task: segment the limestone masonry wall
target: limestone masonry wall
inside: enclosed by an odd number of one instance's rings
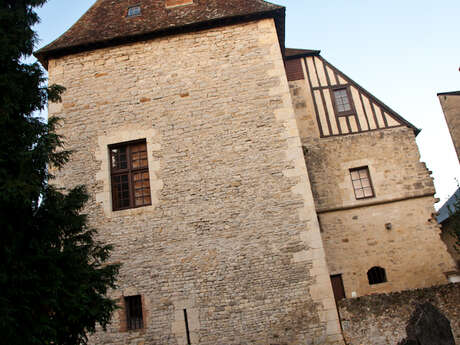
[[[318,212],[337,208],[364,205],[375,202],[391,201],[395,199],[408,198],[418,196],[434,195],[435,191],[432,179],[424,163],[420,162],[420,156],[413,131],[405,127],[388,129],[359,134],[329,138],[313,138],[304,140],[304,146],[307,151],[306,158],[308,169],[313,187],[312,188]],[[368,166],[376,198],[356,200],[351,181],[349,169]]]
[[[57,115],[65,119],[61,130],[69,149],[75,150],[71,160],[58,175],[58,183],[68,187],[85,183],[92,197],[87,209],[91,226],[99,230],[100,239],[116,245],[112,260],[122,263],[118,290],[111,293],[114,298],[140,294],[143,298],[145,328],[140,331],[123,332],[123,315],[116,314],[107,332],[98,332],[92,339],[93,344],[129,345],[133,344],[184,345],[186,340],[183,308],[187,309],[192,344],[210,345],[223,344],[342,344],[341,335],[311,191],[273,19],[259,21],[86,52],[49,61],[50,81],[67,87],[62,104],[50,106],[50,115]],[[107,145],[142,138],[147,140],[153,206],[114,212],[111,207],[109,166]]]
[[[388,294],[367,296],[354,299],[341,300],[339,307],[345,339],[348,345],[359,345],[363,344],[376,345],[395,345],[406,336],[406,325],[415,309],[417,303],[429,302],[436,306],[450,321],[452,330],[457,344],[460,344],[460,283],[417,290]]]
[[[440,232],[434,217],[434,188],[432,179],[424,163],[420,163],[420,157],[413,130],[406,127],[401,127],[357,134],[320,138],[313,100],[304,79],[289,82],[294,107],[317,210],[319,217],[330,275],[341,275],[346,297],[425,287],[446,283],[446,273],[454,269],[455,265],[447,253],[446,247],[440,238]],[[357,200],[354,192],[349,169],[368,167],[375,197]],[[388,281],[380,284],[369,285],[367,271],[376,265],[385,269]]]
[[[452,95],[444,95],[440,94],[439,97],[440,102],[444,112],[445,117],[459,160],[460,162],[460,94]]]
[[[346,296],[351,298],[353,291],[358,296],[371,293],[397,291],[447,283],[445,273],[454,269],[455,265],[440,237],[440,231],[434,217],[434,191],[433,182],[425,165],[419,161],[420,157],[412,129],[403,127],[332,138],[313,138],[304,140],[305,154],[320,222],[329,270],[332,275],[342,274]],[[375,197],[357,200],[354,193],[349,169],[368,166],[374,190]],[[386,269],[388,283],[369,285],[367,273],[374,265]]]
[[[440,231],[431,215],[434,201],[433,196],[349,210],[326,213],[320,215],[320,221],[328,265],[331,275],[342,274],[346,297],[352,297],[353,291],[358,296],[374,293],[397,291],[425,287],[447,283],[445,272],[451,271],[454,267],[453,261],[440,237]],[[373,285],[369,284],[367,273],[369,269],[376,266],[386,269],[387,282]],[[386,224],[391,224],[391,230],[386,229]]]

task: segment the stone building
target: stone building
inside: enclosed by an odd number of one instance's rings
[[[116,246],[112,259],[122,263],[117,290],[110,295],[119,300],[120,308],[107,332],[99,332],[90,340],[95,344],[343,344],[330,276],[336,286],[343,284],[346,296],[435,285],[446,281],[443,273],[453,265],[439,237],[439,231],[432,217],[434,188],[428,171],[420,161],[415,141],[415,128],[324,60],[317,51],[284,49],[285,8],[260,0],[97,0],[84,16],[62,36],[35,54],[49,72],[50,81],[67,87],[61,104],[50,104],[49,115],[64,118],[60,132],[74,153],[69,163],[57,175],[57,184],[68,187],[84,183],[92,196],[87,208],[90,226],[97,228],[101,239]]]
[[[453,223],[451,218],[450,213],[455,211],[455,205],[457,201],[460,197],[460,188],[458,188],[456,192],[449,198],[443,206],[439,209],[437,219],[438,223],[441,225],[441,238],[447,246],[448,251],[456,263],[456,270],[449,272],[447,272],[448,278],[450,282],[460,282],[460,248],[459,241],[454,232],[456,224]]]
[[[419,162],[420,157],[415,138],[419,130],[323,58],[319,51],[286,49],[286,69],[316,208],[319,220],[330,274],[337,298],[417,288],[446,282],[445,274],[453,268],[454,264],[440,238],[438,225],[434,216],[435,191],[432,179],[424,163]]]
[[[460,162],[460,91],[455,91],[453,92],[448,92],[438,93],[438,97],[440,101],[445,117],[459,160]]]
[[[452,225],[449,218],[449,207],[453,212],[454,205],[456,201],[460,196],[460,187],[445,204],[439,209],[438,221],[442,226],[442,240],[446,243],[449,252],[452,256],[457,264],[457,271],[452,271],[449,275],[449,280],[454,281],[460,281],[460,253],[457,242],[458,242],[457,238],[452,234]],[[460,91],[455,91],[453,92],[448,92],[438,93],[438,97],[444,113],[449,130],[459,161],[460,163]]]

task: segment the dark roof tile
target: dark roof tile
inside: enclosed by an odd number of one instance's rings
[[[241,21],[248,21],[256,18],[269,17],[275,18],[280,39],[280,43],[284,45],[284,20],[285,8],[262,0],[194,0],[192,4],[170,8],[166,8],[164,0],[97,0],[95,4],[66,32],[57,39],[35,53],[35,54],[46,67],[48,58],[91,49],[144,39],[151,37],[218,26]],[[135,5],[141,5],[141,16],[127,17],[128,8]]]

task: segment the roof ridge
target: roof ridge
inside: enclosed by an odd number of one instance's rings
[[[97,0],[65,33],[44,47],[35,52],[35,55],[46,68],[49,57],[62,55],[130,42],[148,39],[153,37],[169,35],[189,31],[194,31],[241,22],[270,17],[275,19],[281,45],[284,48],[284,33],[285,7],[262,0],[194,0],[191,5],[166,8],[164,0],[136,0],[136,5],[141,5],[141,15],[133,17],[128,16],[128,10],[135,2],[130,0]]]

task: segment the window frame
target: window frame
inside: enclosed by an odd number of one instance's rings
[[[152,205],[152,200],[149,169],[148,162],[148,152],[146,139],[140,139],[119,143],[108,145],[110,172],[110,182],[112,198],[112,211],[119,211],[123,210],[143,207]],[[147,173],[148,175],[150,202],[142,205],[136,205],[135,202],[134,174],[136,173]],[[118,206],[120,202],[116,198],[114,191],[114,177],[123,175],[128,175],[129,204],[129,206],[122,207]],[[133,168],[132,166],[131,151],[131,147],[137,144],[141,144],[141,143],[145,144],[145,147],[147,155],[147,167]],[[127,167],[123,169],[114,169],[113,164],[113,157],[112,150],[126,146],[126,155]]]
[[[355,198],[356,200],[360,200],[374,198],[376,197],[376,195],[372,180],[370,173],[369,167],[367,166],[360,166],[362,167],[353,168],[349,169],[350,178],[353,191],[354,191]],[[360,170],[366,170],[367,174],[367,177],[369,181],[369,186],[372,192],[372,196],[368,196],[358,197],[358,196],[356,192],[357,190],[355,187],[353,182],[354,182],[352,174],[354,172],[358,172],[358,174]],[[364,190],[365,186],[360,189]],[[361,178],[358,180],[361,181]],[[361,185],[362,187],[362,182]]]
[[[142,11],[141,4],[136,4],[138,5],[133,5],[128,7],[127,14],[127,18],[137,17],[142,15]],[[139,9],[137,13],[133,14],[130,14],[131,10],[137,9],[137,8]]]
[[[143,299],[141,295],[135,295],[131,296],[124,296],[124,309],[126,324],[126,331],[136,331],[145,329],[144,318],[144,312]],[[137,309],[141,309],[136,311],[140,312],[140,315],[136,315],[134,318],[131,314],[133,314],[133,307],[135,303]]]
[[[331,96],[335,114],[338,117],[343,116],[347,116],[356,114],[354,104],[351,93],[350,88],[348,85],[338,85],[331,88],[332,92]],[[350,106],[350,110],[342,111],[338,111],[338,106],[336,100],[335,91],[345,90],[347,95]]]

